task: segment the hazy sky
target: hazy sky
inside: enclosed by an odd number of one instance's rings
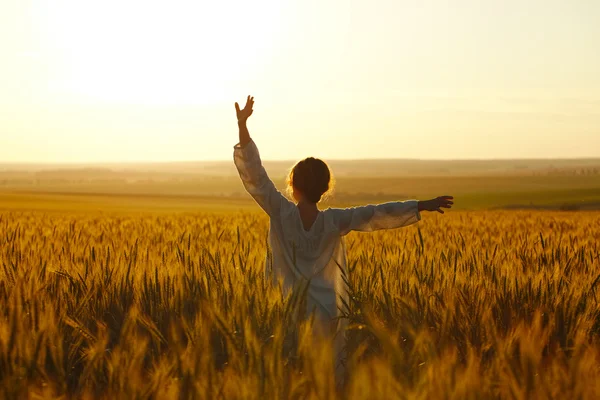
[[[421,158],[425,159],[555,157],[600,157],[600,0],[355,1],[343,0],[148,1],[114,0],[0,0],[0,162],[164,161],[230,159],[238,136],[233,103],[255,95],[255,112],[248,125],[264,159],[297,159],[311,155],[326,158]]]

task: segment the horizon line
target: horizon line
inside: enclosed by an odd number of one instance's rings
[[[516,158],[512,157],[484,158],[381,158],[323,158],[324,161],[331,162],[345,161],[350,162],[374,162],[397,161],[438,162],[455,162],[474,161],[478,162],[495,161],[600,161],[600,156],[590,156],[586,157],[528,157]],[[127,164],[131,165],[140,164],[177,164],[220,163],[233,162],[229,159],[215,159],[213,160],[172,160],[168,161],[162,160],[135,160],[113,161],[4,161],[0,160],[0,166],[11,165],[45,165],[49,166],[56,165],[110,165]],[[293,163],[299,161],[292,159],[262,159],[263,162],[289,162]]]

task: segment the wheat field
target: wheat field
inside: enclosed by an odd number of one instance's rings
[[[427,215],[419,224],[399,230],[349,234],[347,240],[351,301],[344,313],[349,322],[347,333],[346,385],[336,389],[329,344],[317,342],[308,334],[310,321],[297,319],[302,290],[286,294],[263,278],[263,261],[266,250],[267,218],[257,212],[146,213],[34,212],[12,210],[0,214],[0,392],[1,398],[256,399],[462,399],[466,398],[549,399],[600,399],[600,212],[500,211],[451,212],[443,216]]]

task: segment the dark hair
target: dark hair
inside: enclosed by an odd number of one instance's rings
[[[288,186],[288,190],[295,188],[299,190],[307,200],[317,203],[321,200],[323,196],[333,188],[333,183],[332,174],[328,166],[324,161],[313,157],[309,157],[296,163],[290,172],[287,180]]]

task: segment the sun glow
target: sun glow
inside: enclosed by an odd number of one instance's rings
[[[276,39],[275,35],[283,2],[267,0],[247,2],[195,1],[183,2],[109,1],[100,2],[80,1],[54,1],[45,11],[42,20],[46,22],[47,39],[64,68],[59,90],[92,97],[107,102],[142,104],[194,104],[213,103],[240,95],[232,88],[246,87],[245,81],[257,79],[256,74],[260,73],[260,63],[265,62]]]
[[[437,159],[478,158],[598,157],[600,146],[600,54],[597,50],[600,33],[600,1],[551,2],[537,1],[468,2],[383,0],[379,1],[341,0],[0,0],[0,161],[157,161],[230,159],[230,150],[238,136],[233,104],[251,93],[257,100],[251,124],[264,159],[295,160],[311,155],[323,158],[432,158]]]

